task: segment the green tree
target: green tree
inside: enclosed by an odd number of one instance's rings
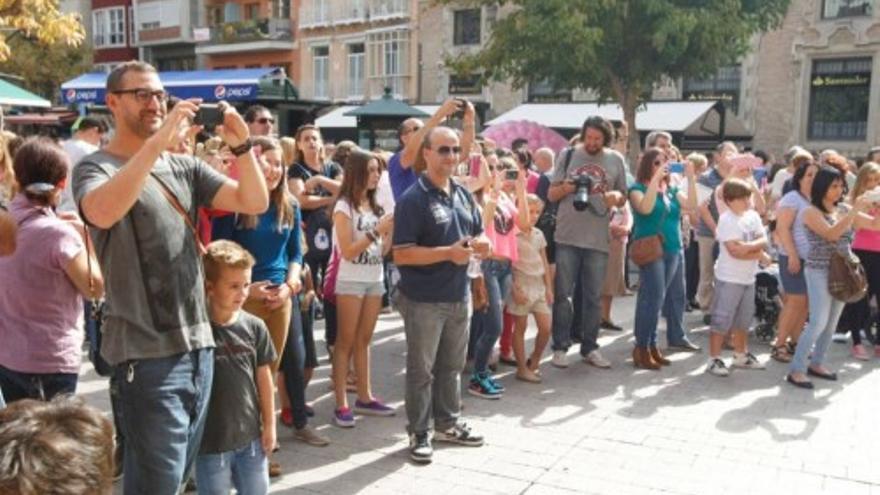
[[[752,35],[778,26],[787,11],[790,0],[500,0],[469,0],[463,3],[480,5],[512,5],[511,12],[497,20],[491,30],[489,41],[479,52],[449,61],[461,73],[483,72],[485,79],[508,80],[517,88],[534,81],[547,81],[557,89],[587,89],[595,91],[601,100],[615,100],[621,107],[629,127],[631,157],[637,154],[640,146],[635,126],[636,109],[651,92],[652,86],[664,76],[671,78],[708,76],[722,66],[734,63],[747,52]],[[462,0],[437,0],[443,4],[461,4]]]
[[[17,84],[34,93],[53,101],[59,101],[59,88],[62,83],[85,72],[89,71],[92,65],[92,50],[85,46],[72,46],[61,44],[43,46],[36,42],[22,37],[16,37],[8,40],[8,45],[11,49],[9,58],[0,63],[0,72],[22,77],[23,81]]]
[[[59,0],[0,0],[0,61],[6,60],[11,55],[11,48],[9,40],[21,34],[43,46],[48,47],[60,44],[70,46],[76,46],[82,43],[84,36],[84,30],[76,14],[62,14],[59,10]]]

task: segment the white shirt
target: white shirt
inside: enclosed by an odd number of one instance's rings
[[[729,252],[725,244],[728,241],[738,241],[749,242],[765,237],[764,226],[758,213],[753,210],[749,210],[739,216],[728,210],[720,216],[716,231],[716,239],[719,243],[720,251],[715,266],[715,277],[719,280],[730,283],[749,285],[755,283],[755,276],[758,270],[758,260],[745,260],[734,258]]]
[[[771,201],[774,202],[780,199],[783,195],[784,184],[794,175],[785,168],[782,169],[778,170],[771,184]]]
[[[377,203],[381,206],[386,214],[394,212],[395,203],[390,181],[389,174],[386,170],[381,173],[377,187],[376,196]]]
[[[350,261],[340,255],[340,264],[337,277],[337,281],[364,282],[382,282],[384,278],[382,247],[382,242],[380,238],[357,256],[354,260]],[[366,233],[376,228],[379,219],[371,210],[364,211],[354,210],[346,199],[339,199],[334,209],[334,217],[337,212],[341,212],[351,220],[352,232],[351,241],[356,242],[367,237]],[[333,226],[333,239],[334,245],[338,246],[337,225]]]
[[[69,211],[76,212],[78,209],[73,199],[72,186],[72,179],[73,169],[84,157],[97,151],[99,148],[85,141],[73,138],[62,143],[62,147],[70,161],[70,168],[68,171],[68,178],[66,186],[62,194],[61,202],[57,208],[58,211],[65,212]]]

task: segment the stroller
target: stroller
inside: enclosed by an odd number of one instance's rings
[[[782,307],[780,284],[777,274],[778,266],[774,264],[758,272],[756,276],[755,307],[756,307],[755,318],[757,322],[755,329],[755,335],[761,343],[770,343],[775,338],[777,321]]]

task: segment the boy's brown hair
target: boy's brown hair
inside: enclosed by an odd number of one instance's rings
[[[725,202],[729,203],[737,199],[746,198],[750,197],[752,193],[752,189],[748,182],[737,178],[728,178],[722,186],[722,196]]]
[[[204,264],[206,281],[211,282],[215,282],[219,276],[221,270],[225,268],[242,269],[249,269],[254,266],[255,260],[251,254],[241,246],[234,242],[226,240],[218,240],[211,243],[207,246],[207,252],[203,259]]]

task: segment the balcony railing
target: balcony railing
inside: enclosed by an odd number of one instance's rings
[[[410,0],[323,0],[313,1],[305,0],[300,10],[300,27],[309,28],[365,22],[408,17],[410,13]]]
[[[292,41],[294,37],[290,19],[271,18],[273,19],[257,19],[223,23],[210,28],[210,44],[229,44],[259,41]]]

